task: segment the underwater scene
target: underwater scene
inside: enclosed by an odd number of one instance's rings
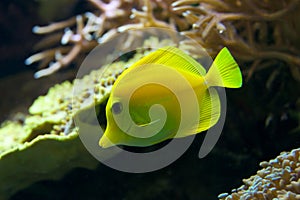
[[[104,200],[150,200],[155,199],[202,200],[300,200],[300,0],[74,0],[1,0],[0,5],[0,65],[1,69],[0,84],[1,95],[0,109],[0,200],[71,199]]]

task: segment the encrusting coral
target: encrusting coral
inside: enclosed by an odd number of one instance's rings
[[[78,128],[75,127],[74,122],[75,116],[79,116],[87,110],[96,106],[100,106],[105,103],[110,92],[111,86],[119,74],[130,65],[142,56],[148,52],[146,51],[134,54],[136,55],[127,61],[117,61],[109,65],[105,72],[103,72],[104,67],[94,71],[80,79],[76,79],[71,83],[67,81],[52,87],[45,96],[38,97],[29,109],[30,115],[26,116],[24,122],[16,122],[8,121],[1,124],[0,133],[0,199],[6,199],[17,191],[37,181],[42,180],[59,179],[67,172],[76,167],[82,167],[91,169],[96,167],[99,162],[92,157],[83,146],[78,136]],[[74,95],[73,89],[77,85],[81,86]],[[99,118],[106,118],[102,116]]]
[[[300,80],[300,62],[299,53],[300,40],[298,36],[300,32],[300,27],[298,22],[300,1],[296,0],[261,1],[257,0],[227,0],[223,1],[217,0],[163,0],[112,0],[106,3],[100,0],[89,0],[98,10],[86,13],[62,22],[54,23],[44,27],[35,26],[32,31],[38,34],[52,34],[37,45],[38,49],[46,49],[50,46],[55,46],[54,48],[37,53],[26,60],[26,64],[31,64],[39,61],[41,70],[34,74],[36,78],[48,75],[67,65],[89,51],[98,44],[102,44],[119,33],[131,29],[142,29],[146,27],[156,27],[172,29],[194,39],[206,49],[210,55],[215,55],[223,46],[227,46],[236,58],[241,62],[248,63],[249,68],[243,70],[250,78],[253,72],[282,63],[286,63],[295,79]]]
[[[226,200],[236,200],[241,199],[250,200],[265,200],[269,199],[280,200],[278,199],[287,200],[296,200],[300,199],[300,148],[293,150],[289,152],[283,152],[278,156],[274,159],[270,160],[269,162],[265,161],[261,162],[260,165],[263,169],[259,170],[256,175],[254,175],[247,179],[243,179],[244,185],[236,189],[232,189],[232,194],[225,193],[218,195],[219,199]]]

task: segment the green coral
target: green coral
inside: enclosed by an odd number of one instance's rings
[[[28,186],[36,181],[48,179],[57,179],[61,177],[68,171],[76,167],[82,167],[91,169],[96,167],[99,162],[94,159],[87,151],[82,144],[78,136],[78,130],[75,126],[73,120],[76,115],[84,115],[84,112],[90,108],[104,103],[117,76],[129,65],[137,60],[146,52],[138,53],[128,61],[121,61],[112,63],[109,67],[107,71],[103,72],[103,68],[94,71],[80,79],[76,79],[71,83],[67,81],[52,87],[45,96],[38,97],[29,109],[29,116],[26,117],[23,124],[18,122],[3,122],[0,132],[0,199],[6,199],[17,191]],[[74,85],[82,86],[73,95],[73,89]],[[102,77],[101,81],[98,77]]]
[[[41,135],[34,139],[30,142],[26,142],[1,154],[0,159],[0,176],[1,180],[0,185],[0,199],[5,199],[19,190],[29,185],[34,182],[45,179],[57,179],[62,177],[69,170],[76,167],[83,167],[91,169],[97,167],[97,161],[91,157],[84,147],[82,146],[77,133],[73,132],[67,136],[45,135]]]
[[[2,155],[7,149],[12,149],[18,147],[18,144],[22,143],[22,142],[27,136],[27,134],[23,127],[20,123],[7,122],[3,124],[0,130],[0,142],[1,140],[0,147],[0,159]]]

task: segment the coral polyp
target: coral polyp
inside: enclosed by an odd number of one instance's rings
[[[276,158],[269,161],[264,161],[259,164],[263,168],[258,171],[256,175],[254,175],[247,179],[243,180],[244,185],[243,185],[237,189],[234,189],[232,194],[224,193],[219,195],[219,198],[223,200],[244,199],[257,199],[261,200],[274,199],[300,199],[300,184],[299,180],[300,174],[300,148],[293,150],[289,152],[283,152],[278,156]]]

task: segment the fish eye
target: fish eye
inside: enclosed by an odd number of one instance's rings
[[[122,104],[120,102],[117,102],[113,103],[113,104],[111,108],[113,114],[120,114],[122,111]]]

